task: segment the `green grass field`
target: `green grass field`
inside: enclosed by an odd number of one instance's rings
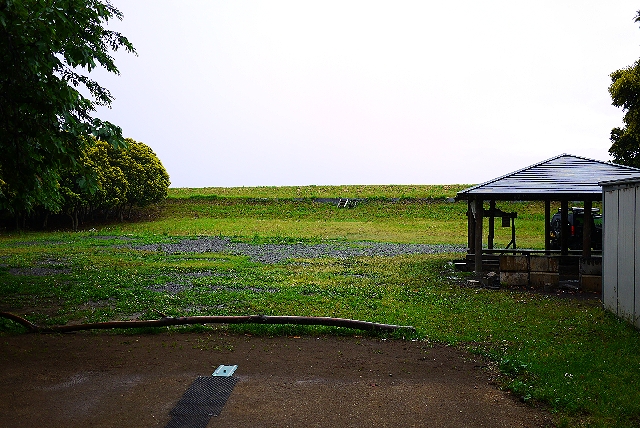
[[[452,270],[451,261],[463,254],[414,255],[375,257],[297,259],[274,264],[261,264],[243,256],[205,252],[168,254],[151,249],[135,250],[137,245],[165,243],[202,235],[231,237],[234,241],[255,244],[346,242],[361,241],[465,245],[466,241],[466,203],[446,201],[465,186],[313,186],[297,188],[173,189],[164,205],[147,213],[147,221],[93,225],[91,230],[73,233],[65,231],[5,233],[0,237],[0,306],[43,325],[128,319],[155,319],[159,315],[277,315],[332,316],[416,327],[415,339],[447,343],[482,354],[494,361],[504,375],[502,383],[531,404],[548,406],[554,413],[559,426],[638,426],[640,422],[640,333],[603,310],[598,300],[567,299],[510,289],[492,290],[464,287],[465,274]],[[504,211],[517,211],[518,247],[543,248],[543,205],[521,202],[499,205]],[[228,326],[229,330],[249,331],[255,334],[354,334],[336,328],[306,327]],[[366,198],[353,209],[339,209],[330,204],[316,203],[314,199],[335,197]],[[17,334],[24,330],[12,322],[0,319],[1,334]],[[497,228],[496,246],[504,246],[510,240],[510,229]]]

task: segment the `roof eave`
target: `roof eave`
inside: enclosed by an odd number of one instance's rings
[[[589,200],[594,201],[602,198],[602,191],[597,191],[593,192],[575,192],[533,193],[508,193],[480,192],[458,193],[455,200],[473,200],[480,199],[485,200],[508,201],[549,201],[572,200],[580,201]]]

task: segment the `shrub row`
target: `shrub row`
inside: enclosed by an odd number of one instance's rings
[[[109,217],[122,219],[130,215],[133,208],[143,208],[163,200],[167,197],[170,182],[168,173],[157,156],[149,146],[131,139],[126,139],[126,147],[116,149],[111,144],[93,139],[75,165],[59,172],[59,200],[54,204],[58,209],[53,211],[43,206],[36,207],[32,212],[24,214],[5,213],[5,220],[14,216],[17,228],[40,225],[46,227],[51,215],[62,215],[71,220],[71,225],[74,230],[78,229],[80,223],[86,218],[108,220]]]

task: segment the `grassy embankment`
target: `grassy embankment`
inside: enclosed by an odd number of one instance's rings
[[[439,243],[466,245],[466,202],[450,203],[444,201],[468,186],[460,185],[442,186],[321,186],[285,187],[173,189],[163,211],[163,215],[152,222],[114,226],[112,230],[118,233],[181,235],[222,235],[226,236],[283,238],[367,240],[385,242],[420,243],[434,244]],[[504,211],[517,211],[518,246],[524,248],[542,248],[544,230],[542,205],[538,203],[497,203]],[[312,202],[317,198],[341,198],[367,199],[354,209],[337,209],[331,204]],[[504,247],[511,240],[511,228],[496,227],[495,247]]]
[[[491,357],[505,375],[504,384],[525,400],[546,403],[556,412],[559,425],[578,426],[635,426],[639,423],[640,333],[603,311],[598,301],[564,299],[511,290],[493,291],[460,287],[461,274],[452,271],[448,262],[457,255],[407,256],[388,258],[322,259],[296,260],[274,265],[258,264],[243,257],[212,253],[167,255],[159,252],[132,250],[131,245],[174,241],[180,237],[205,234],[230,236],[246,242],[318,242],[326,239],[465,244],[466,240],[466,204],[444,202],[465,186],[363,186],[329,187],[314,186],[298,188],[172,189],[170,198],[153,221],[107,225],[95,231],[7,234],[0,238],[0,293],[2,310],[10,310],[42,324],[156,317],[159,311],[168,315],[244,315],[248,314],[333,316],[416,326],[416,338],[453,344]],[[504,211],[517,211],[519,247],[542,247],[542,205],[534,203],[498,204]],[[340,333],[338,329],[302,327],[231,327],[227,329],[273,334]],[[370,198],[353,209],[342,209],[312,201],[324,197]],[[510,230],[497,228],[497,244],[504,246],[510,238]],[[10,333],[16,328],[9,321],[0,321],[0,328]],[[172,292],[168,284],[179,284],[180,292]]]

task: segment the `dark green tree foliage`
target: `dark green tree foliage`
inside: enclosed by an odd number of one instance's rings
[[[131,43],[123,35],[103,28],[113,18],[122,19],[121,13],[106,0],[0,0],[0,151],[0,209],[18,215],[26,214],[41,206],[55,212],[63,207],[59,183],[61,170],[78,171],[77,163],[86,148],[90,136],[94,136],[116,147],[124,145],[121,128],[92,116],[97,105],[110,105],[112,98],[110,92],[81,72],[90,71],[99,66],[118,75],[118,70],[110,53],[122,48],[130,52],[135,52]],[[80,184],[95,182],[78,177]],[[84,90],[87,96],[83,96],[79,90]]]
[[[614,128],[611,132],[610,139],[612,143],[608,153],[613,157],[614,162],[620,164],[640,168],[640,138],[636,130],[632,131],[628,125],[624,128]]]
[[[616,71],[611,74],[612,83],[609,88],[609,92],[612,98],[612,105],[623,108],[624,114],[623,120],[624,128],[615,127],[611,132],[610,139],[612,143],[609,152],[616,163],[640,168],[640,59],[631,66]],[[640,22],[640,10],[635,17],[635,22]]]

